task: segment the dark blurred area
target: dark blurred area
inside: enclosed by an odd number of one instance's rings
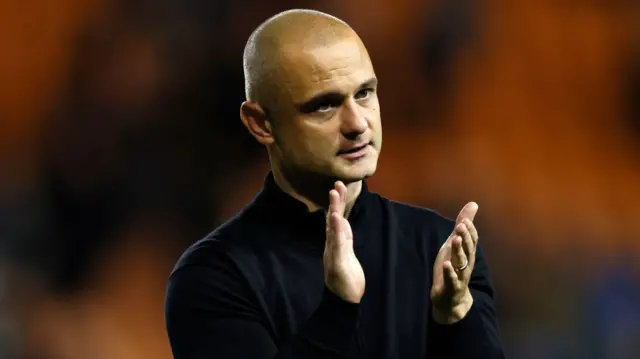
[[[171,358],[162,311],[166,278],[181,252],[247,203],[261,186],[268,167],[264,150],[247,134],[237,115],[243,98],[242,51],[249,34],[263,19],[290,7],[314,8],[339,16],[353,26],[369,48],[380,82],[385,144],[378,172],[370,181],[372,189],[394,199],[432,208],[453,217],[467,200],[480,203],[478,224],[495,282],[504,343],[509,358],[640,358],[640,146],[640,3],[633,1],[451,1],[383,0],[373,3],[361,1],[160,1],[42,0],[35,2],[0,2],[0,234],[0,359]]]

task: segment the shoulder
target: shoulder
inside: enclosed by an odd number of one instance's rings
[[[185,302],[190,303],[194,300],[205,298],[209,302],[219,305],[233,296],[248,298],[251,292],[247,274],[243,266],[242,252],[250,252],[243,248],[242,238],[246,238],[241,221],[236,217],[217,228],[206,236],[190,245],[182,254],[173,268],[168,279],[167,296],[167,303]]]
[[[253,235],[248,230],[253,227],[246,225],[247,217],[247,213],[241,213],[224,223],[202,238],[190,245],[181,255],[173,269],[174,273],[186,267],[218,267],[231,265],[238,253],[247,247],[248,241]]]
[[[165,295],[165,311],[168,323],[178,323],[186,318],[190,321],[211,320],[222,316],[237,315],[238,311],[254,313],[257,307],[254,289],[236,254],[238,250],[234,240],[240,234],[226,224],[191,245],[184,252],[175,265],[168,279]]]

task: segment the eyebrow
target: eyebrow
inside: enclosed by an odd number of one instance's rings
[[[311,112],[316,108],[323,104],[332,103],[343,102],[345,95],[339,91],[333,90],[329,90],[327,91],[321,92],[315,95],[309,99],[301,103],[295,104],[295,107],[300,111],[304,113]],[[377,78],[373,77],[363,82],[358,88],[356,92],[369,88],[375,88],[378,82]]]

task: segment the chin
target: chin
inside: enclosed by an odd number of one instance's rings
[[[336,176],[340,180],[346,183],[356,182],[367,178],[373,176],[375,172],[377,167],[377,163],[373,162],[375,163],[364,165],[346,166],[336,171]]]

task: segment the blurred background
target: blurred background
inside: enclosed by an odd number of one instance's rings
[[[375,191],[394,199],[432,208],[452,218],[469,199],[481,204],[477,221],[495,283],[504,344],[509,358],[640,358],[640,2],[635,0],[375,0],[324,1],[194,0],[60,0],[0,1],[0,359],[106,359],[171,358],[163,317],[164,290],[168,274],[181,252],[247,203],[260,188],[268,167],[265,152],[246,132],[238,118],[239,103],[244,99],[241,60],[245,40],[259,23],[279,11],[294,7],[314,8],[337,15],[352,25],[368,45],[379,78],[385,142],[377,175],[368,182]]]

